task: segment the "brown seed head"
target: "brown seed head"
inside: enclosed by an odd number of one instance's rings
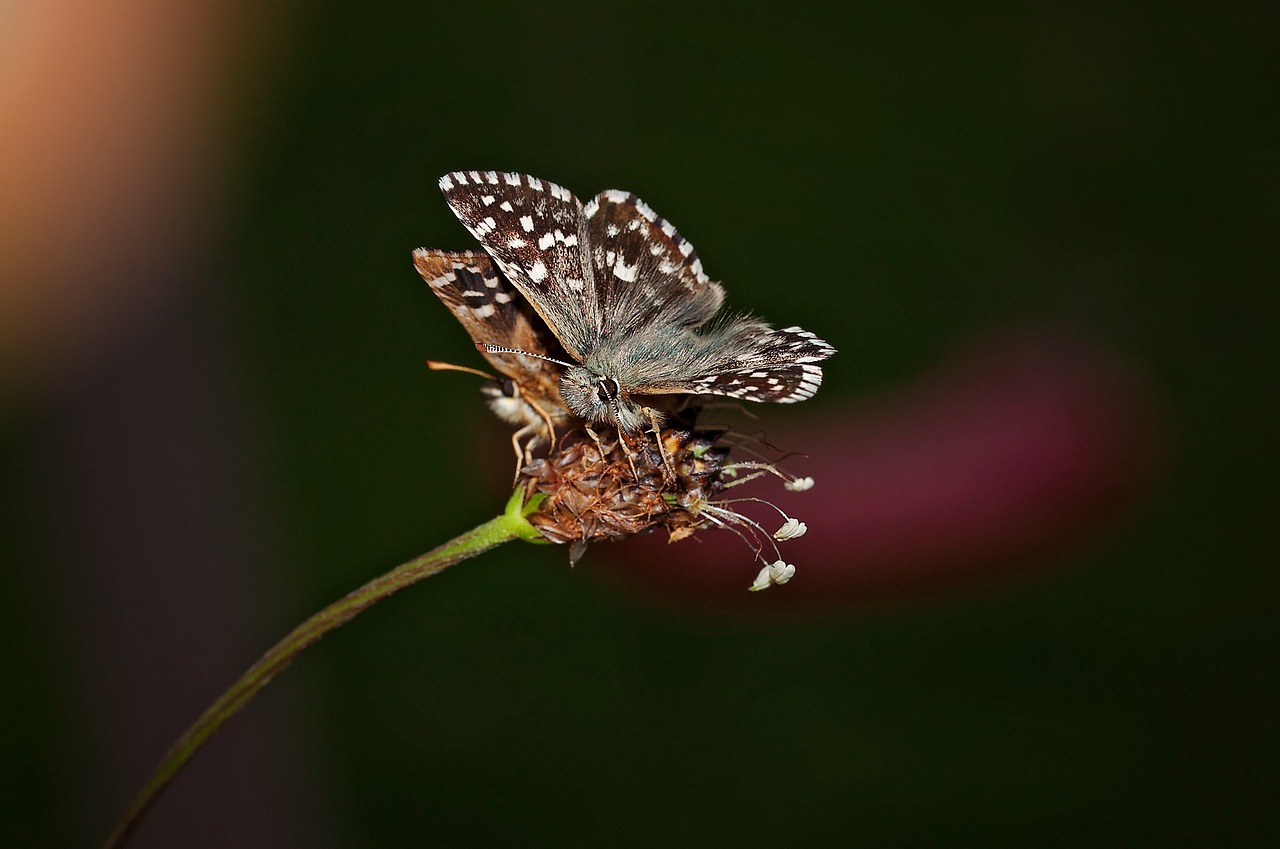
[[[723,467],[729,450],[716,444],[721,432],[674,425],[662,429],[660,436],[666,459],[650,432],[623,445],[616,430],[605,425],[566,434],[557,451],[526,466],[520,473],[528,499],[540,493],[545,497],[527,518],[547,540],[558,543],[586,543],[617,540],[659,527],[667,529],[673,542],[711,524],[700,512],[702,505],[724,488]]]

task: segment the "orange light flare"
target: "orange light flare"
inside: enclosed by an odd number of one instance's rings
[[[264,43],[264,8],[237,2],[167,2],[163,0],[32,0],[6,4],[0,19],[0,382],[42,383],[92,360],[101,348],[172,294],[181,275],[154,272],[157,255],[172,263],[217,220],[237,110],[246,105],[240,80]]]

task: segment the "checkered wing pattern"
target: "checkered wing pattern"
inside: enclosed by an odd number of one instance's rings
[[[450,252],[420,248],[412,253],[415,267],[431,289],[458,320],[474,342],[501,346],[562,360],[565,356],[555,338],[515,287],[499,273],[492,259],[486,253],[473,251]],[[492,367],[515,382],[525,396],[536,402],[546,401],[545,406],[560,407],[558,384],[563,369],[554,363],[534,357],[492,353],[480,348],[481,352]]]
[[[601,339],[643,332],[645,328],[680,327],[693,329],[707,321],[719,310],[725,296],[721,286],[709,280],[693,247],[674,227],[633,194],[610,189],[597,195],[584,209],[590,243],[590,259],[602,323]]]
[[[776,329],[748,317],[711,321],[723,304],[723,287],[709,280],[693,247],[674,227],[633,194],[615,190],[603,191],[584,206],[569,190],[545,180],[517,173],[459,171],[444,175],[439,184],[452,210],[493,259],[506,282],[524,296],[570,356],[599,379],[615,381],[624,403],[630,395],[677,394],[718,395],[760,402],[791,403],[811,397],[821,384],[822,370],[816,363],[832,355],[835,348],[799,327]],[[498,297],[452,292],[446,293],[465,300],[472,314],[450,305],[469,330],[489,330],[480,314]],[[483,339],[474,333],[476,340],[519,348],[495,335]],[[509,354],[489,359],[508,375],[500,361]]]
[[[773,329],[759,322],[743,321],[726,326],[721,332],[728,338],[710,340],[696,367],[687,370],[693,373],[666,379],[655,379],[654,385],[637,391],[652,394],[680,393],[718,395],[757,402],[793,403],[811,398],[822,383],[822,369],[815,364],[835,353],[834,347],[799,327]]]
[[[557,184],[527,175],[495,172],[459,171],[442,176],[439,184],[449,205],[460,221],[491,255],[506,278],[525,295],[569,354],[580,361],[589,353],[599,335],[600,318],[591,268],[583,253],[587,239],[582,204],[572,193]]]

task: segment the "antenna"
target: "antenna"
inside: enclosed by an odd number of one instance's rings
[[[530,357],[558,364],[567,368],[574,368],[575,364],[538,354],[512,348],[484,343],[476,342],[475,344],[477,349],[482,352],[501,354],[512,354]]]

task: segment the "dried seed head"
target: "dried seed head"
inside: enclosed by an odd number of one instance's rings
[[[735,440],[726,429],[698,429],[695,423],[697,409],[686,409],[655,437],[650,431],[629,438],[610,425],[581,426],[564,434],[548,456],[527,462],[518,475],[524,502],[532,508],[525,517],[547,541],[570,544],[570,563],[576,562],[589,543],[614,541],[659,528],[665,529],[673,543],[704,529],[721,528],[739,535],[764,567],[751,589],[757,590],[788,581],[796,570],[782,560],[776,541],[792,540],[806,533],[806,526],[767,501],[755,497],[724,498],[723,491],[764,475],[775,475],[788,484],[797,480],[772,464],[760,461],[729,462],[729,444]],[[773,534],[737,509],[748,502],[763,505],[783,516],[784,524]]]
[[[544,497],[527,519],[548,539],[554,543],[613,541],[656,528],[666,528],[674,542],[710,524],[697,508],[723,489],[723,466],[728,449],[715,445],[720,433],[675,425],[661,430],[662,451],[650,433],[623,446],[616,429],[602,424],[592,431],[582,430],[567,434],[559,449],[546,458],[533,461],[520,472],[529,499],[540,492]]]

